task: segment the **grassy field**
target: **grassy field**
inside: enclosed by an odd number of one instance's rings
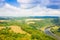
[[[43,18],[37,19],[35,17],[35,21],[34,19],[26,21],[28,18],[24,19],[26,18],[24,18],[17,20],[18,19],[13,19],[9,20],[5,21],[7,20],[3,21],[0,20],[0,40],[57,40],[55,38],[45,34],[43,31],[44,31],[45,27],[53,25],[51,22],[52,19],[51,18],[47,18],[43,20],[39,20]],[[31,18],[30,17],[30,19],[31,19]]]

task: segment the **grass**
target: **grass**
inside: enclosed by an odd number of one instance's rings
[[[6,22],[5,23],[3,22],[3,23],[0,23],[0,27],[4,26],[3,27],[7,27],[3,29],[1,28],[1,30],[0,30],[0,38],[1,38],[1,40],[8,40],[9,39],[9,40],[55,40],[56,39],[47,35],[44,32],[41,32],[44,31],[44,30],[46,26],[50,26],[51,24],[50,20],[45,19],[45,20],[41,20],[41,21],[32,21],[32,22],[35,22],[35,23],[30,23],[30,24],[28,24],[25,22],[25,20],[20,20],[19,22],[18,20],[11,20],[9,22]],[[28,21],[31,22],[31,21]],[[43,30],[41,31],[41,30]],[[4,36],[2,37],[2,36]]]

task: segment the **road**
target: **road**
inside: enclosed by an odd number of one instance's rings
[[[46,28],[44,32],[48,35],[54,37],[58,40],[60,40],[60,37],[50,31],[51,28]]]

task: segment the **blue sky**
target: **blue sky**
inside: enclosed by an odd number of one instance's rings
[[[0,0],[0,8],[1,6],[0,11],[0,16],[60,16],[60,0],[22,0],[24,1],[20,0]],[[2,7],[2,5],[3,5],[3,6]]]
[[[60,9],[60,0],[32,0],[30,1],[30,4],[32,4],[32,5],[29,5],[29,2],[27,3],[28,5],[27,6],[31,6],[29,7],[30,8],[30,7],[34,7],[38,5],[40,5],[44,7],[51,8],[51,9]],[[23,4],[21,2],[18,2],[18,0],[4,0],[4,2],[16,7],[20,7],[21,6],[20,4]],[[32,6],[32,5],[34,5]],[[21,1],[21,0],[20,0]],[[1,1],[0,2],[1,2]],[[48,2],[49,2],[49,3]],[[25,3],[24,4],[25,4]]]
[[[51,0],[49,1],[51,2],[44,7],[55,9],[60,9],[60,0]],[[19,7],[21,5],[16,1],[18,0],[5,0],[5,2],[10,3],[8,4],[12,5],[16,7]],[[37,2],[40,2],[38,1],[42,2],[41,1],[41,0],[37,0],[39,1],[34,0],[32,1],[36,1],[35,4],[39,5],[37,4],[42,4]],[[42,0],[43,2],[45,0]],[[48,2],[48,1],[47,0],[47,2]],[[32,4],[33,4],[33,3],[32,2]],[[51,3],[52,3],[52,4],[51,5]],[[44,5],[44,4],[43,3],[43,5]],[[31,5],[30,4],[30,6],[31,6]]]
[[[18,7],[20,6],[18,2],[16,1],[18,0],[6,0],[5,2],[9,3],[11,5]]]

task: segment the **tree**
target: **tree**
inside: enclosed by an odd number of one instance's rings
[[[54,18],[52,21],[53,24],[57,26],[60,26],[60,18]]]
[[[60,32],[60,28],[58,28],[58,32]]]

